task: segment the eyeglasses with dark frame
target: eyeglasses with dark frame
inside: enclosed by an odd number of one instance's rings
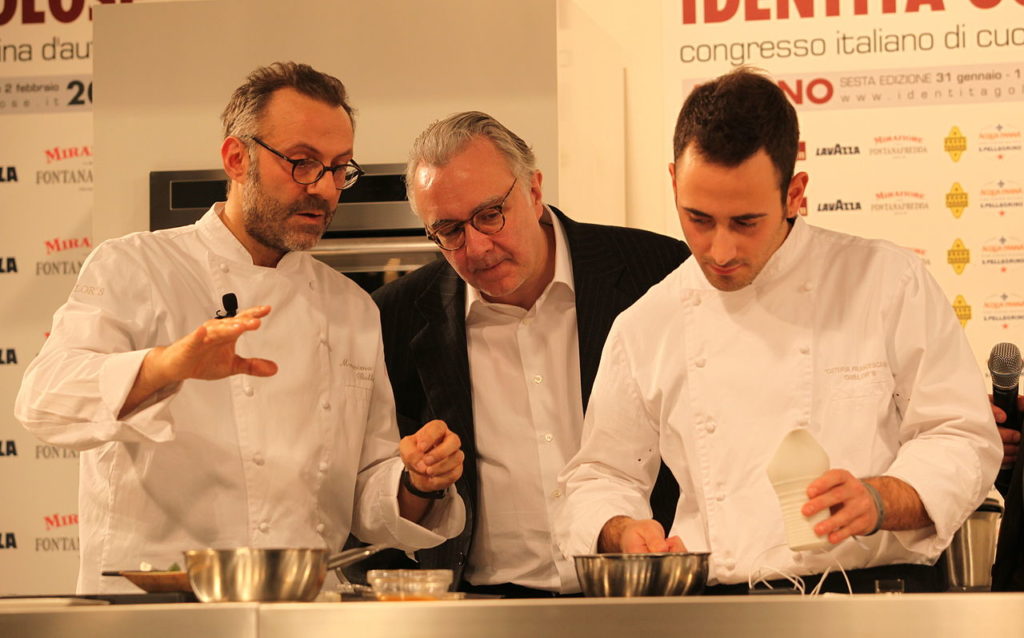
[[[292,179],[299,184],[306,185],[317,183],[323,177],[325,173],[330,172],[337,189],[342,190],[350,188],[364,172],[353,159],[346,163],[332,166],[327,166],[318,160],[310,158],[302,159],[292,159],[267,144],[256,136],[247,136],[252,140],[270,152],[288,162],[292,165]]]
[[[508,190],[497,204],[484,207],[473,214],[468,220],[440,222],[433,228],[433,232],[428,228],[425,235],[443,250],[452,251],[462,248],[465,244],[465,225],[470,224],[475,230],[487,235],[493,235],[501,231],[505,225],[504,206],[518,179],[517,176]]]

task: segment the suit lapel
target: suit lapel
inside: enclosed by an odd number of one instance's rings
[[[462,441],[462,446],[468,455],[475,450],[472,422],[472,410],[464,311],[465,303],[465,285],[450,266],[445,265],[431,284],[415,300],[416,311],[422,315],[425,321],[423,327],[412,338],[410,348],[425,394],[430,414],[443,419]]]
[[[622,288],[624,264],[618,251],[602,237],[591,229],[569,219],[557,209],[551,207],[563,225],[571,256],[575,289],[583,409],[587,406],[599,363],[604,343],[611,325],[619,313],[631,304],[636,295]]]

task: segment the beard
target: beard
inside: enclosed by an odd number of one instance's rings
[[[242,207],[244,228],[251,237],[264,246],[282,252],[310,250],[318,243],[333,218],[335,210],[328,202],[319,197],[307,194],[290,204],[283,203],[273,198],[264,191],[255,162],[251,162],[247,174],[247,181],[242,186]],[[288,221],[293,215],[316,210],[324,213],[323,224],[318,228],[310,224],[304,224],[297,227],[289,227]]]

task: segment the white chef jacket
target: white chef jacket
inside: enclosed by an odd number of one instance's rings
[[[692,551],[710,551],[710,584],[746,582],[749,575],[810,574],[838,564],[847,570],[884,564],[932,562],[990,488],[1001,459],[1001,446],[976,361],[942,291],[916,256],[891,244],[818,229],[797,218],[788,237],[751,285],[733,292],[718,291],[707,281],[695,260],[689,260],[618,317],[607,340],[585,422],[582,448],[560,476],[568,497],[558,525],[558,541],[567,555],[593,552],[603,523],[617,515],[650,519],[648,497],[662,457],[680,484],[681,495],[671,531]],[[886,532],[843,542],[824,552],[793,552],[787,547],[780,506],[765,469],[785,433],[806,427],[827,451],[832,466],[862,477],[889,474],[915,487],[935,526],[912,531]]]
[[[138,591],[121,579],[100,577],[102,570],[137,569],[143,560],[160,569],[183,561],[182,550],[206,547],[323,547],[337,551],[351,531],[364,541],[393,543],[406,550],[434,546],[462,531],[465,515],[461,499],[451,494],[435,506],[423,528],[399,516],[396,496],[402,464],[398,456],[394,404],[384,362],[377,309],[368,296],[352,282],[305,253],[288,252],[275,268],[258,267],[221,220],[219,203],[194,225],[151,233],[137,233],[102,243],[88,258],[67,303],[56,312],[50,338],[26,372],[16,403],[16,417],[43,441],[81,450],[79,500],[81,565],[78,592]],[[170,344],[215,316],[226,293],[235,293],[240,308],[269,304],[273,308],[258,330],[241,336],[235,349],[240,356],[269,358],[280,366],[276,375],[264,378],[239,375],[216,381],[190,380],[166,390],[123,419],[117,417],[145,355],[153,346]]]
[[[583,425],[580,366],[574,282],[568,244],[560,221],[546,209],[543,221],[552,225],[556,260],[552,279],[531,309],[486,301],[475,288],[466,287],[466,325],[479,487],[474,537],[464,578],[473,585],[514,584],[564,593],[579,592],[574,565],[563,557],[552,536],[555,508],[563,496],[557,482],[559,472],[578,449]]]

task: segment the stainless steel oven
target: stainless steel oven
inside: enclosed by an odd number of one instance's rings
[[[354,280],[367,291],[371,291],[403,274],[441,257],[438,247],[425,237],[421,224],[410,208],[404,191],[404,164],[375,164],[362,166],[366,172],[353,187],[344,192],[333,220],[320,243],[310,252],[316,257]],[[185,170],[181,171],[155,171],[150,173],[150,230],[156,230],[190,224],[199,219],[213,203],[224,200],[227,178],[222,170]]]

